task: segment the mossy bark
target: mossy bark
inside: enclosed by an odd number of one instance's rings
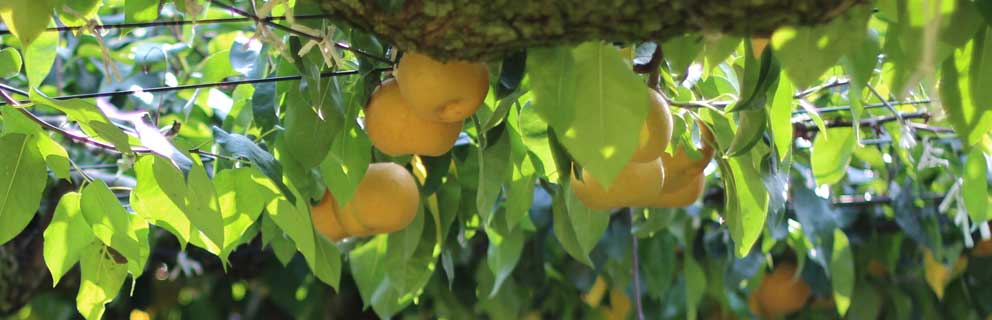
[[[324,10],[360,28],[373,33],[402,49],[422,52],[443,60],[460,59],[480,61],[500,57],[510,52],[528,47],[578,43],[591,40],[622,41],[662,40],[688,32],[721,33],[739,35],[768,35],[781,25],[808,25],[826,22],[863,0],[383,0],[314,0],[320,2]]]

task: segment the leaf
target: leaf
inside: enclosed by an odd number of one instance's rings
[[[211,243],[206,245],[220,249],[225,242],[224,235],[224,221],[220,210],[216,191],[210,177],[208,177],[204,167],[200,165],[197,165],[192,168],[187,178],[186,185],[188,189],[186,200],[185,212],[193,226],[201,232]]]
[[[570,189],[570,188],[559,190],[553,195],[553,204],[552,208],[553,218],[553,228],[556,237],[567,253],[580,262],[592,268],[593,264],[588,255],[605,232],[609,222],[609,216],[607,212],[591,210],[581,204]]]
[[[113,124],[107,116],[94,104],[86,100],[80,99],[53,100],[46,96],[41,91],[36,88],[34,93],[31,98],[37,104],[50,106],[66,114],[70,120],[78,123],[83,132],[92,137],[102,139],[111,143],[122,153],[132,153],[129,142],[128,135],[123,132],[120,128]]]
[[[0,78],[10,78],[19,75],[22,64],[21,56],[17,49],[8,47],[0,50]]]
[[[18,38],[23,45],[28,46],[43,32],[51,20],[50,17],[55,4],[55,0],[5,0],[0,5],[0,18],[11,32]]]
[[[47,174],[42,156],[38,149],[29,136],[22,134],[5,134],[0,139],[0,222],[0,245],[12,239],[24,229],[35,215],[39,207],[47,179]]]
[[[703,269],[692,255],[685,255],[684,260],[685,285],[686,303],[688,319],[693,320],[697,317],[697,310],[706,292],[707,280]]]
[[[564,130],[573,122],[575,115],[575,109],[577,78],[576,74],[578,70],[575,59],[568,48],[560,47],[552,48],[536,48],[528,51],[527,70],[530,76],[535,97],[534,110],[557,130]]]
[[[349,125],[334,141],[331,146],[330,151],[320,164],[320,169],[324,182],[334,196],[338,203],[342,207],[349,202],[362,179],[372,159],[371,150],[372,144],[365,132],[361,129],[355,121],[348,121]]]
[[[257,168],[237,168],[220,171],[213,180],[217,192],[220,211],[223,217],[224,242],[222,248],[222,260],[226,260],[226,256],[233,252],[242,237],[256,221],[267,203],[271,201],[274,195],[260,184],[259,180],[268,180]]]
[[[172,143],[159,129],[146,123],[141,119],[132,119],[130,122],[135,129],[142,145],[149,149],[154,153],[171,160],[172,165],[173,165],[182,171],[184,175],[188,174],[193,165],[193,161],[175,146]]]
[[[378,235],[367,242],[358,246],[349,252],[349,258],[350,268],[363,303],[366,308],[369,306],[372,300],[372,296],[379,284],[385,280],[385,265],[384,260],[387,248],[387,235]]]
[[[336,290],[340,290],[341,262],[339,249],[330,240],[322,236],[315,236],[316,243],[315,260],[311,267],[311,269],[316,277],[323,282]]]
[[[55,8],[58,15],[59,19],[63,24],[75,26],[84,24],[91,19],[97,18],[97,12],[103,1],[101,0],[56,0]]]
[[[756,109],[740,111],[738,128],[733,140],[729,148],[726,152],[728,156],[733,157],[749,152],[761,139],[768,121],[768,116],[765,108],[758,108]]]
[[[397,291],[404,293],[411,291],[412,287],[407,275],[415,271],[411,269],[410,260],[415,254],[422,242],[429,240],[422,235],[431,233],[426,231],[433,231],[425,229],[425,217],[423,206],[420,206],[416,215],[412,222],[405,228],[399,231],[389,234],[385,262],[387,266],[386,273],[386,277],[391,279],[391,282]]]
[[[140,22],[157,20],[159,14],[158,11],[159,0],[125,0],[124,4],[125,22]]]
[[[867,84],[874,72],[879,60],[879,55],[881,51],[877,33],[875,30],[869,28],[862,44],[841,58],[841,63],[849,77],[849,82],[848,99],[851,105],[851,117],[853,123],[859,123],[864,109],[862,99],[862,93]],[[855,133],[856,139],[860,141],[860,130],[857,125]]]
[[[339,135],[343,124],[343,115],[339,114],[334,115],[334,108],[326,107],[321,110],[318,105],[311,104],[306,101],[301,93],[288,92],[283,106],[286,111],[285,120],[285,131],[279,136],[286,151],[296,159],[306,169],[312,168],[320,164],[327,154],[335,137]],[[341,94],[337,92],[327,94]]]
[[[228,59],[234,71],[250,78],[254,74],[259,74],[260,72],[254,69],[258,67],[266,67],[265,65],[257,66],[256,64],[261,54],[263,45],[259,41],[254,41],[246,37],[238,37],[232,43],[229,53]]]
[[[127,276],[128,271],[125,264],[117,263],[108,250],[112,250],[97,242],[92,242],[87,248],[80,258],[80,285],[76,300],[77,310],[87,319],[101,319],[105,309],[105,305],[116,297]]]
[[[662,43],[662,50],[671,70],[671,73],[679,75],[681,78],[685,78],[688,68],[703,49],[703,40],[701,35],[689,33],[678,36],[674,36]]]
[[[728,58],[740,44],[742,39],[739,37],[722,34],[714,40],[705,36],[706,43],[705,43],[703,52],[705,59],[706,65],[711,69],[717,66]]]
[[[528,151],[526,146],[520,134],[517,130],[516,125],[519,116],[516,111],[511,111],[507,130],[510,140],[510,160],[512,165],[506,179],[506,196],[505,205],[507,217],[505,219],[508,228],[512,230],[520,223],[526,219],[533,200],[534,189],[538,175],[535,160]]]
[[[67,152],[64,147],[55,141],[43,131],[41,127],[22,113],[13,108],[0,109],[0,114],[3,118],[3,134],[18,133],[29,135],[31,140],[35,142],[48,167],[58,179],[70,179],[70,165]]]
[[[562,143],[579,163],[608,188],[630,158],[636,148],[639,134],[650,104],[648,89],[639,78],[624,61],[617,50],[611,46],[601,43],[589,42],[574,48],[576,82],[574,104],[574,121],[567,123],[549,122],[556,132]]]
[[[745,52],[745,67],[741,85],[743,95],[739,102],[734,104],[725,111],[732,112],[743,110],[752,110],[766,107],[767,103],[767,96],[779,81],[780,69],[778,61],[774,58],[772,50],[765,50],[758,61],[750,49],[751,42],[748,41]]]
[[[976,224],[989,220],[988,212],[989,200],[989,193],[987,179],[988,174],[987,159],[981,148],[972,148],[968,153],[964,168],[964,173],[961,188],[965,207],[969,216]]]
[[[841,56],[860,46],[864,36],[868,18],[872,8],[866,5],[859,5],[850,9],[843,15],[826,24],[810,27],[784,27],[777,30],[771,37],[771,44],[774,49],[786,75],[797,88],[807,88],[829,68],[835,64]]]
[[[830,268],[833,247],[835,246],[834,232],[837,228],[838,213],[830,206],[829,200],[817,196],[814,191],[798,183],[791,188],[791,195],[792,203],[795,208],[796,217],[802,226],[802,230],[807,240],[819,254],[812,258],[824,268]]]
[[[830,262],[830,269],[831,284],[834,291],[833,296],[839,315],[844,317],[852,303],[851,299],[854,294],[855,282],[855,274],[854,259],[852,250],[846,234],[840,229],[834,229],[833,244],[833,250]]]
[[[495,87],[495,98],[502,99],[517,89],[524,76],[527,62],[527,51],[519,51],[510,54],[503,59],[501,65],[500,75]]]
[[[792,146],[794,139],[793,127],[791,122],[792,112],[794,108],[793,97],[795,90],[790,81],[779,81],[769,106],[768,119],[773,142],[780,160],[783,161],[792,151]]]
[[[40,88],[43,82],[50,72],[54,63],[59,45],[60,37],[58,32],[42,32],[34,41],[22,47],[24,64],[25,74],[28,79],[30,88]],[[48,21],[47,16],[41,20]],[[32,100],[34,97],[34,92],[28,92],[32,94]],[[52,0],[43,0],[40,2],[50,1]],[[17,1],[25,1],[23,0],[14,0]]]
[[[495,276],[494,285],[488,296],[492,298],[498,293],[503,283],[510,275],[518,263],[523,250],[525,233],[522,228],[510,229],[505,222],[499,220],[505,220],[507,216],[505,213],[497,216],[496,221],[491,226],[486,228],[486,232],[489,243],[486,261],[489,268]]]
[[[640,274],[646,286],[646,291],[647,295],[656,299],[660,299],[667,295],[675,274],[676,261],[675,239],[667,232],[660,232],[652,236],[641,239],[639,248],[640,266]],[[650,216],[659,216],[666,213],[655,213]]]
[[[189,242],[191,235],[195,231],[188,217],[185,208],[187,192],[187,188],[180,173],[163,158],[153,155],[146,155],[138,158],[133,166],[137,183],[130,195],[131,205],[136,214],[156,225],[165,229],[176,236],[182,248]]]
[[[62,276],[72,268],[79,260],[85,249],[96,239],[81,212],[80,203],[80,193],[70,192],[62,196],[55,210],[51,221],[44,232],[44,244],[43,253],[46,265],[51,273],[53,281],[53,287],[57,285]]]
[[[846,127],[838,127],[836,128],[830,128],[826,131],[816,135],[810,157],[811,166],[815,180],[818,185],[829,185],[837,183],[841,181],[845,175],[856,143],[853,129]]]
[[[266,151],[244,136],[237,134],[230,134],[215,126],[212,129],[216,142],[226,151],[249,160],[266,176],[274,182],[284,196],[291,202],[296,202],[295,196],[283,182],[282,178],[283,174],[283,170],[281,165],[272,154]]]
[[[103,180],[96,180],[83,188],[80,202],[83,216],[91,228],[96,238],[106,245],[116,250],[129,261],[141,261],[142,256],[139,243],[138,236],[131,227],[131,219],[116,197]],[[138,276],[142,270],[129,270]]]
[[[510,172],[510,137],[506,125],[501,125],[487,133],[487,146],[479,149],[479,183],[476,195],[476,206],[483,225],[488,225],[492,220],[492,214],[496,210],[495,206],[501,190],[501,186]]]

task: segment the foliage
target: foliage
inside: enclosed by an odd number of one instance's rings
[[[992,5],[987,1],[867,0],[824,25],[781,28],[766,38],[690,33],[661,42],[593,42],[530,49],[487,62],[491,87],[481,107],[469,118],[452,150],[439,156],[389,156],[374,148],[364,130],[363,109],[379,83],[391,77],[399,48],[324,15],[313,3],[276,0],[236,3],[231,11],[223,1],[61,0],[3,0],[0,13],[0,94],[0,289],[10,288],[28,259],[13,259],[8,250],[27,248],[37,233],[44,242],[37,254],[53,289],[34,290],[28,306],[6,304],[6,290],[0,290],[0,315],[44,319],[77,317],[70,309],[89,319],[134,316],[213,318],[236,314],[251,318],[398,317],[477,318],[631,318],[744,318],[756,316],[747,301],[776,264],[797,265],[796,280],[808,283],[812,296],[792,318],[983,318],[992,314],[992,257],[973,248],[989,244],[992,95],[982,88],[992,80]],[[572,190],[571,177],[585,171],[606,185],[612,184],[635,151],[652,89],[659,89],[670,103],[674,119],[669,154],[681,150],[698,160],[700,152],[689,146],[707,143],[716,147],[716,159],[705,169],[706,193],[686,208],[619,208],[607,212],[586,208]],[[315,231],[309,210],[329,189],[342,204],[350,201],[370,162],[396,162],[414,173],[421,195],[416,217],[401,231],[334,242]],[[70,32],[47,29],[57,26],[79,26]]]

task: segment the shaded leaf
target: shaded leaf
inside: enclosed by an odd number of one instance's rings
[[[10,78],[15,76],[20,73],[20,71],[22,64],[21,54],[14,48],[8,47],[0,50],[0,78]]]
[[[212,130],[217,143],[226,151],[249,160],[264,174],[275,183],[281,193],[291,202],[296,202],[295,197],[293,194],[283,182],[282,178],[283,172],[281,164],[275,158],[272,154],[266,151],[244,136],[237,134],[230,134],[217,127],[213,127]]]
[[[829,266],[832,287],[834,291],[833,296],[838,312],[841,316],[845,315],[852,304],[851,298],[854,294],[855,282],[855,270],[853,253],[848,238],[844,232],[839,229],[835,229],[833,239],[833,250]]]
[[[871,7],[863,4],[849,9],[846,13],[826,24],[809,27],[784,27],[777,30],[771,37],[771,43],[776,52],[786,75],[797,88],[807,88],[829,68],[835,64],[841,56],[860,46],[864,36],[868,18],[871,12]]]
[[[76,308],[87,320],[102,319],[106,304],[114,299],[126,279],[128,271],[125,264],[117,263],[110,253],[111,249],[98,242],[93,242],[87,248],[80,258],[80,285],[76,300]]]

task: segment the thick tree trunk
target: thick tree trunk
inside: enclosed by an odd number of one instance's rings
[[[319,0],[324,10],[362,29],[372,32],[402,49],[422,52],[443,60],[454,59],[483,60],[501,57],[507,53],[527,47],[572,44],[590,40],[627,41],[661,40],[688,32],[724,33],[738,35],[766,35],[783,25],[806,25],[827,22],[863,0],[376,0]]]

